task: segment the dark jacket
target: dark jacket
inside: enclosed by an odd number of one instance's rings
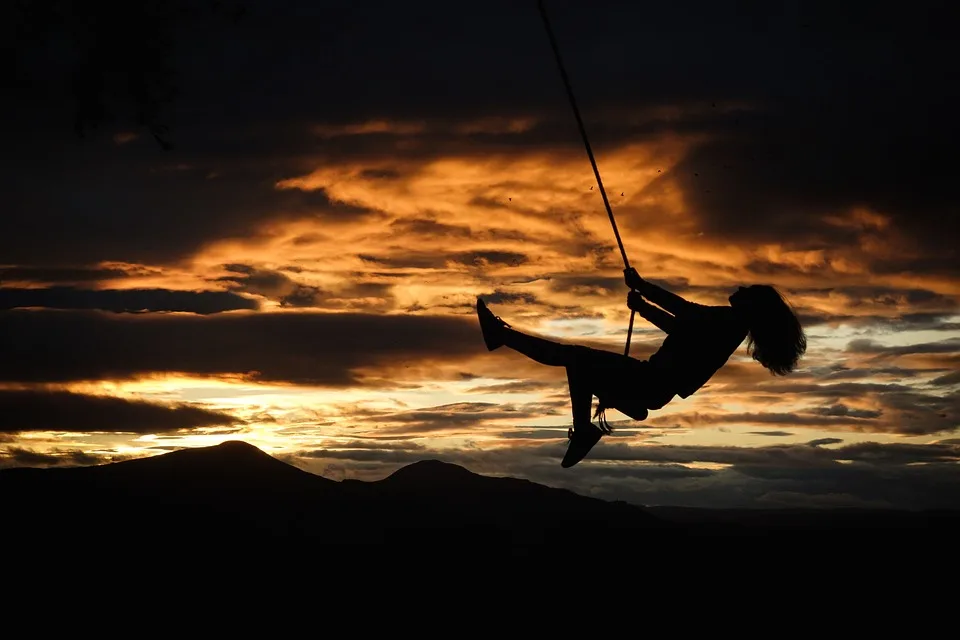
[[[719,370],[742,343],[748,334],[748,328],[730,306],[708,306],[690,302],[654,284],[645,281],[639,292],[647,299],[655,303],[658,307],[645,303],[635,311],[668,334],[658,351],[651,356],[649,361],[661,374],[668,385],[682,398],[686,398],[698,390]]]

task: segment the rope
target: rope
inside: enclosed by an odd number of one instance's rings
[[[608,199],[603,185],[598,167],[591,147],[588,138],[584,124],[577,105],[570,81],[563,64],[562,58],[547,15],[543,0],[538,0],[538,7],[551,44],[556,62],[562,79],[588,156],[596,178],[601,196],[614,232],[623,261],[625,270],[631,267]],[[630,346],[635,316],[635,312],[631,310],[629,325],[624,354],[625,356],[629,355]]]

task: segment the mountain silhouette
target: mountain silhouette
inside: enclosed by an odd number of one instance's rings
[[[611,502],[580,495],[568,490],[553,488],[517,478],[482,476],[457,465],[427,459],[402,468],[382,480],[375,482],[347,481],[347,485],[359,495],[365,495],[378,504],[393,535],[403,535],[425,529],[469,532],[469,537],[487,540],[509,535],[513,541],[531,543],[560,543],[579,533],[599,535],[613,531],[631,531],[641,535],[657,535],[673,528],[669,523],[649,514],[639,507],[622,502]]]
[[[447,462],[425,460],[405,466],[379,481],[332,480],[296,468],[245,442],[231,441],[216,446],[183,449],[150,457],[89,467],[51,468],[17,468],[0,470],[0,497],[4,511],[4,535],[7,540],[57,537],[67,539],[233,539],[295,536],[326,543],[371,543],[400,546],[459,543],[531,553],[531,549],[570,545],[572,541],[594,540],[599,543],[617,540],[662,545],[694,540],[698,543],[684,548],[703,548],[708,539],[731,541],[733,537],[771,541],[836,544],[842,538],[855,545],[865,537],[905,545],[911,541],[953,540],[960,530],[957,512],[919,513],[876,510],[742,510],[650,508],[598,499],[516,478],[484,476]]]
[[[482,476],[454,464],[431,460],[414,463],[377,482],[335,481],[295,468],[244,442],[230,441],[216,446],[184,449],[151,457],[95,466],[45,469],[17,468],[0,471],[0,495],[4,495],[7,534],[29,537],[49,535],[101,536],[258,535],[304,536],[330,542],[406,543],[441,533],[446,540],[531,544],[565,540],[578,526],[600,531],[615,529],[657,533],[671,526],[634,505],[600,500],[522,480]]]

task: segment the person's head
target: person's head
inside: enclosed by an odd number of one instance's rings
[[[774,375],[784,375],[794,370],[800,358],[806,351],[806,337],[798,319],[790,305],[774,287],[767,285],[754,285],[747,287],[741,287],[729,297],[730,304],[746,319],[749,330],[747,349],[751,356]]]

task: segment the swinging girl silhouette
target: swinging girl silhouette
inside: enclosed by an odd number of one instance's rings
[[[785,375],[793,371],[806,349],[806,337],[799,321],[790,305],[774,286],[758,284],[741,287],[729,297],[729,306],[709,306],[691,302],[642,278],[633,267],[624,270],[625,282],[631,290],[627,298],[627,306],[667,334],[659,349],[646,360],[579,345],[560,343],[518,331],[490,311],[481,298],[477,302],[477,312],[485,344],[490,351],[506,346],[541,364],[566,367],[574,426],[568,430],[569,445],[560,466],[568,468],[579,463],[602,438],[613,431],[605,419],[605,409],[612,408],[638,421],[646,420],[649,410],[661,409],[677,396],[685,399],[701,389],[747,338],[747,352],[773,375]],[[598,397],[597,426],[591,420],[592,396]]]
[[[767,285],[741,287],[729,297],[730,306],[707,306],[691,302],[644,279],[630,266],[584,125],[543,1],[539,0],[538,7],[589,159],[624,262],[624,280],[631,290],[627,299],[628,307],[668,334],[660,347],[647,361],[584,346],[560,343],[520,332],[492,313],[480,298],[477,302],[477,311],[485,345],[491,351],[506,346],[544,365],[566,367],[574,425],[568,430],[569,446],[560,466],[568,468],[579,463],[610,429],[605,417],[606,409],[613,408],[638,421],[646,420],[649,410],[661,409],[676,396],[687,398],[701,388],[726,362],[746,338],[748,353],[774,375],[785,375],[793,370],[806,349],[806,338],[799,321],[788,303],[774,287]],[[594,417],[599,418],[599,426],[592,423],[590,413],[594,394],[600,400]]]

